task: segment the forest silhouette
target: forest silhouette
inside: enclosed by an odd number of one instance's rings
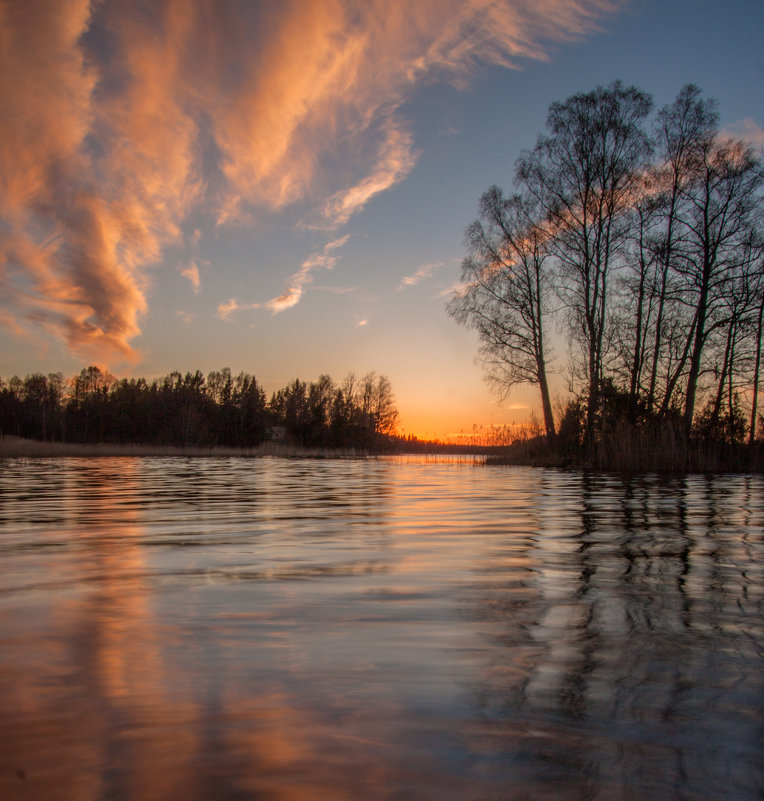
[[[219,447],[253,448],[268,440],[312,448],[344,448],[377,449],[384,447],[395,430],[398,415],[389,379],[371,372],[358,379],[351,373],[338,385],[327,374],[310,383],[296,379],[268,397],[256,377],[244,372],[234,376],[228,367],[205,375],[200,371],[170,374],[150,382],[142,378],[118,378],[92,365],[66,381],[61,374],[33,374],[0,382],[0,434],[51,442],[165,445],[202,448]]]

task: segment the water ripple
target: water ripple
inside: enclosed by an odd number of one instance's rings
[[[625,476],[481,466],[462,460],[388,459],[306,460],[154,457],[0,461],[0,732],[0,797],[11,799],[358,799],[595,799],[757,798],[764,794],[760,755],[764,739],[764,482],[760,476]]]

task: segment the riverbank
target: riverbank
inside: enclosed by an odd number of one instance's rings
[[[647,432],[633,427],[602,438],[590,454],[579,446],[549,444],[543,437],[517,442],[506,448],[503,453],[486,457],[486,465],[520,465],[569,469],[585,469],[607,472],[685,474],[690,473],[764,473],[764,443],[758,442],[750,446],[737,443],[728,443],[699,439],[684,439],[668,428],[655,432]]]
[[[587,455],[583,449],[549,445],[543,437],[518,441],[504,448],[477,448],[471,450],[465,446],[448,446],[442,443],[416,443],[411,448],[401,447],[381,450],[312,448],[282,443],[266,442],[254,448],[180,446],[131,443],[118,444],[45,442],[10,436],[0,437],[0,458],[161,457],[220,457],[259,458],[273,456],[285,458],[354,458],[379,455],[418,456],[478,456],[489,466],[530,466],[573,470],[578,469],[608,472],[685,474],[690,473],[764,473],[764,444],[756,443],[751,447],[745,445],[694,440],[684,442],[672,437],[648,437],[643,434],[602,439],[593,455]]]
[[[354,457],[367,455],[366,451],[351,449],[308,448],[278,443],[266,442],[255,448],[207,447],[182,447],[166,445],[155,445],[135,443],[116,444],[98,443],[70,443],[38,441],[15,437],[0,437],[0,458],[32,458],[99,457],[138,457],[142,456],[165,457],[246,457],[255,458],[267,456],[274,456],[298,458],[331,458]]]

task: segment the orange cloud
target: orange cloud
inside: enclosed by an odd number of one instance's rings
[[[192,260],[187,266],[179,270],[181,275],[189,280],[192,286],[194,293],[197,294],[201,291],[201,280],[197,264]]]
[[[331,229],[345,225],[352,215],[362,210],[369,200],[376,195],[388,189],[406,177],[414,167],[417,155],[413,152],[411,135],[391,125],[378,157],[369,174],[353,187],[341,190],[330,197],[319,209],[319,222],[307,226],[319,228],[324,227]]]
[[[218,315],[221,319],[227,319],[235,311],[241,308],[236,298],[232,298],[227,301],[219,305],[217,309]]]
[[[331,230],[343,225],[375,196],[406,178],[418,156],[402,108],[417,83],[438,78],[465,84],[480,61],[515,66],[520,58],[545,58],[545,43],[584,34],[619,0],[422,0],[412,8],[377,0],[295,0],[282,4],[238,4],[230,0],[156,0],[149,7],[122,0],[0,0],[0,283],[3,288],[0,318],[64,339],[71,349],[102,358],[135,358],[131,345],[147,307],[151,270],[169,244],[179,244],[191,209],[220,225],[246,221],[262,209],[277,210],[299,200],[315,208],[306,225]],[[315,267],[304,264],[283,295],[265,305],[274,312],[298,303]]]
[[[434,271],[444,266],[443,262],[424,263],[417,269],[415,273],[410,276],[405,276],[397,287],[396,291],[400,291],[409,286],[413,286],[431,277]]]
[[[325,245],[322,251],[314,253],[303,263],[300,270],[291,277],[284,293],[264,304],[273,314],[278,313],[292,307],[298,303],[305,290],[305,285],[313,281],[312,272],[317,268],[333,269],[336,263],[336,257],[333,252],[342,246],[349,240],[349,234]]]
[[[764,152],[764,129],[756,121],[751,118],[745,118],[725,127],[720,133],[723,138],[729,138],[737,141],[742,140],[758,151]]]

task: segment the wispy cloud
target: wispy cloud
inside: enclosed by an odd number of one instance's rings
[[[218,306],[217,313],[221,319],[228,319],[235,311],[246,310],[265,309],[270,310],[272,314],[276,314],[294,306],[298,303],[304,294],[309,284],[313,284],[314,280],[313,274],[316,269],[333,270],[337,260],[336,251],[344,245],[349,239],[349,234],[326,244],[322,249],[311,254],[302,264],[299,270],[290,277],[282,294],[265,302],[242,303],[237,298],[232,298]],[[359,292],[357,287],[315,286],[314,288],[329,292],[333,294],[351,294]]]
[[[469,288],[470,284],[460,281],[456,281],[438,292],[437,297],[441,298],[450,297],[455,294],[460,295],[463,293]]]
[[[349,239],[349,234],[328,243],[322,250],[314,253],[303,263],[299,271],[290,278],[285,290],[281,295],[266,302],[263,306],[275,314],[295,306],[300,300],[305,291],[306,284],[313,282],[313,271],[319,268],[330,270],[335,266],[337,257],[334,252],[344,245]]]
[[[421,265],[412,275],[404,277],[396,289],[399,292],[407,287],[414,286],[425,280],[430,278],[436,270],[444,267],[444,263],[439,261]]]
[[[71,349],[102,359],[136,357],[132,346],[150,297],[151,272],[168,246],[183,245],[183,226],[192,211],[210,224],[237,224],[301,200],[316,209],[309,224],[331,230],[343,225],[379,194],[407,177],[418,156],[405,116],[405,102],[420,82],[439,78],[466,85],[480,62],[517,66],[523,58],[545,59],[547,44],[590,32],[621,0],[421,0],[412,7],[379,0],[296,0],[290,4],[240,3],[233,0],[155,0],[149,5],[109,0],[0,2],[0,185],[0,319],[63,339]],[[275,312],[298,303],[316,265],[303,265],[282,295],[267,306]],[[193,271],[185,276],[196,286]]]
[[[758,150],[764,152],[764,129],[756,121],[751,118],[746,118],[729,125],[722,130],[721,135],[730,138],[743,140]]]
[[[221,319],[228,319],[233,312],[241,308],[236,298],[230,298],[229,300],[219,305],[216,312]]]
[[[346,224],[351,216],[361,211],[374,196],[390,188],[405,178],[415,166],[417,155],[413,150],[411,134],[391,124],[378,156],[369,175],[352,187],[340,191],[329,197],[313,217],[313,222],[305,222],[306,227],[334,229]]]
[[[185,267],[181,267],[179,271],[182,276],[188,279],[192,286],[194,293],[197,294],[201,291],[201,280],[197,264],[193,260]]]

